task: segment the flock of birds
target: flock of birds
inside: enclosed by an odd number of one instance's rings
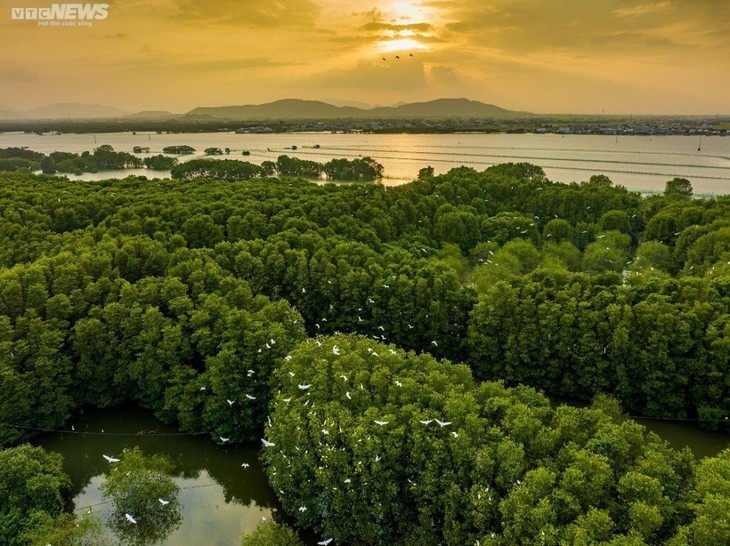
[[[120,462],[121,459],[111,456],[103,454],[103,458],[110,464]],[[128,513],[125,513],[125,520],[132,524],[137,524],[136,518],[132,515]],[[158,498],[158,502],[163,506],[170,504],[170,501],[162,498]]]
[[[394,57],[396,60],[400,60],[400,56],[399,55],[395,55]],[[414,57],[413,53],[409,53],[409,57],[413,58]],[[384,61],[387,61],[387,59],[386,57],[382,57],[383,62]]]

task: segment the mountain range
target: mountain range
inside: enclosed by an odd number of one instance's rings
[[[184,114],[175,114],[165,111],[148,111],[130,113],[111,106],[70,103],[54,104],[22,112],[5,105],[0,105],[0,120],[77,119],[109,119],[164,120],[179,119],[187,121],[200,120],[229,120],[233,121],[270,120],[352,119],[465,118],[503,118],[524,116],[528,113],[507,110],[497,106],[463,98],[445,98],[425,102],[401,103],[392,106],[362,107],[350,104],[336,105],[314,100],[287,99],[256,105],[221,106],[217,107],[197,107]]]
[[[391,106],[384,106],[365,109],[353,106],[337,106],[321,101],[293,99],[285,99],[259,105],[230,106],[220,107],[198,107],[185,114],[184,118],[205,118],[239,120],[292,119],[335,119],[339,118],[368,119],[413,118],[444,118],[515,117],[526,113],[507,110],[494,105],[462,98],[455,99],[438,99],[426,102],[408,103]]]

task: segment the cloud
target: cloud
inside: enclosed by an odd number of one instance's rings
[[[377,64],[361,60],[354,68],[344,68],[332,69],[309,77],[304,83],[307,87],[314,87],[322,89],[359,89],[398,91],[417,90],[427,86],[426,74],[422,63],[390,61]]]
[[[39,80],[39,75],[36,73],[28,71],[24,69],[11,67],[0,67],[0,81],[22,83],[35,82]]]
[[[315,24],[320,10],[319,6],[311,0],[248,0],[244,2],[237,0],[183,0],[179,4],[174,18],[183,20],[188,23],[230,25],[270,28],[275,27],[298,26],[310,26]]]
[[[673,47],[678,43],[688,46],[699,46],[696,35],[720,30],[730,32],[730,2],[714,0],[670,0],[658,1],[624,0],[594,0],[583,2],[572,0],[488,0],[484,2],[440,0],[428,3],[438,7],[445,13],[446,29],[451,32],[450,40],[458,40],[460,35],[464,42],[516,52],[527,53],[551,50],[600,50],[601,46],[613,50],[620,40],[595,40],[596,36],[609,36],[623,33],[637,38],[633,40],[634,45],[640,44],[646,49],[658,50],[666,46]]]
[[[430,30],[434,27],[429,23],[412,23],[404,24],[386,23],[378,21],[371,21],[360,27],[366,31],[392,31],[396,32],[409,30],[414,31],[425,32]]]

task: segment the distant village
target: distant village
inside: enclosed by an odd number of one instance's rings
[[[671,135],[726,136],[730,130],[730,117],[720,116],[711,119],[696,117],[656,117],[570,116],[566,115],[490,118],[418,118],[360,119],[347,118],[331,119],[276,119],[237,121],[229,119],[192,119],[142,120],[116,119],[94,120],[29,120],[0,122],[0,132],[18,131],[41,134],[50,133],[95,133],[135,131],[167,133],[208,132],[230,132],[256,134],[308,132],[349,133],[476,133],[554,134],[567,135]]]
[[[490,133],[522,133],[576,135],[681,135],[726,136],[730,127],[730,120],[720,118],[714,122],[708,120],[647,118],[635,121],[623,119],[600,119],[571,121],[556,119],[535,120],[531,119],[512,119],[508,120],[480,119],[420,119],[406,120],[402,119],[374,120],[278,121],[266,124],[254,122],[233,129],[238,133],[322,132],[361,133],[440,133],[467,132]]]

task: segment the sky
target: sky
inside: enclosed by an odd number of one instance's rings
[[[196,107],[262,103],[286,97],[385,105],[461,96],[515,110],[559,114],[730,114],[730,0],[396,0],[108,0],[107,18],[91,21],[92,26],[41,26],[37,20],[13,20],[13,8],[49,7],[54,0],[0,0],[0,103],[22,111],[61,101],[114,106],[128,111],[165,110],[179,113]]]

